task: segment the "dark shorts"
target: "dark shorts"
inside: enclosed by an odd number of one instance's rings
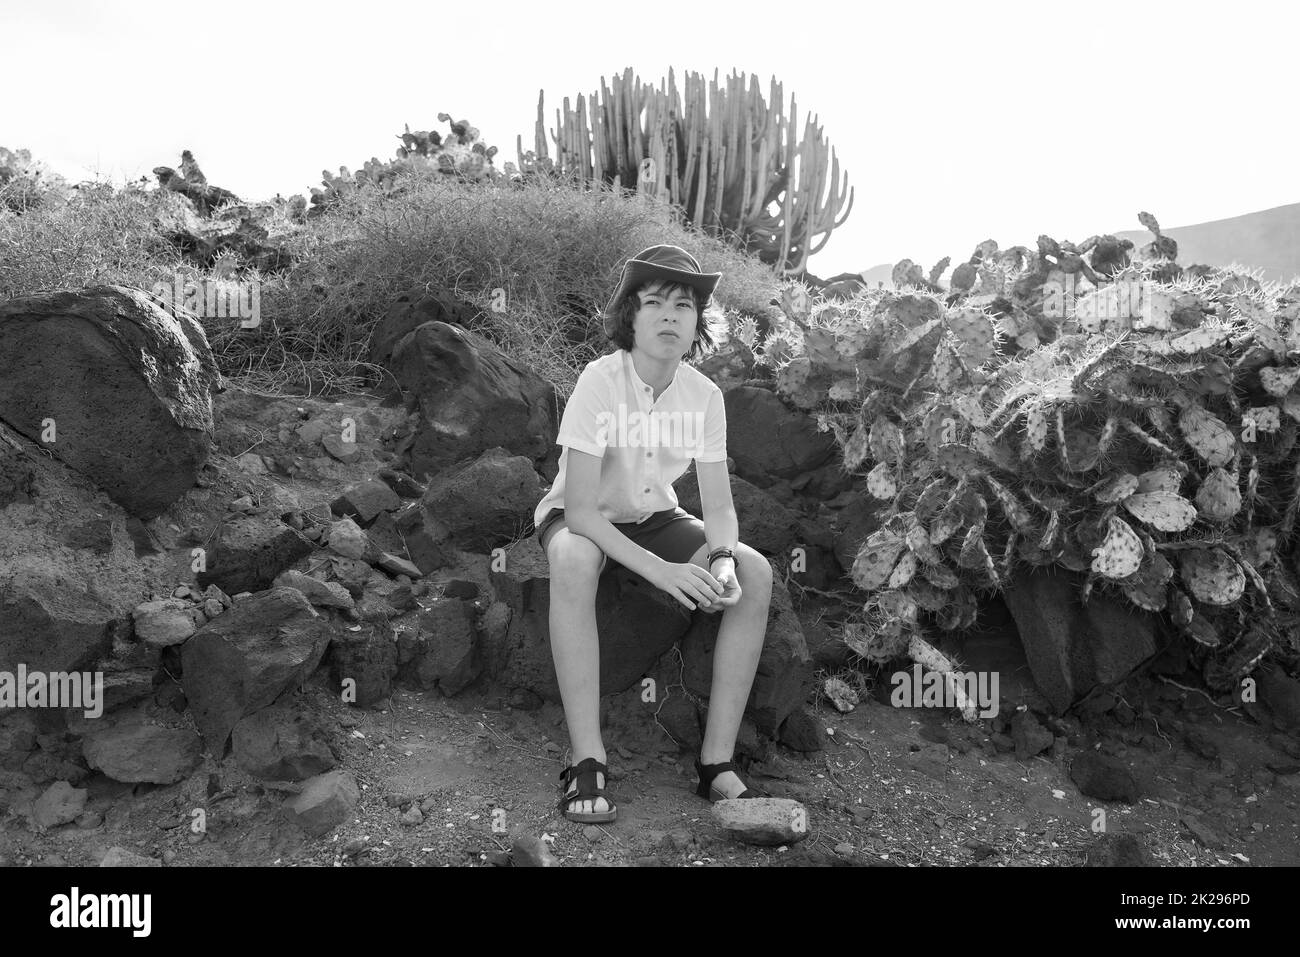
[[[637,544],[666,561],[686,564],[707,540],[703,521],[679,507],[654,513],[642,523],[613,523],[615,528]],[[567,527],[563,509],[552,508],[536,529],[537,539],[544,552],[550,539],[559,528]],[[615,565],[619,564],[605,555],[605,562]],[[602,572],[607,565],[602,564]]]

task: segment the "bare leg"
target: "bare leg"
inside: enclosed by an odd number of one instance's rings
[[[607,764],[607,756],[600,733],[599,716],[599,649],[595,610],[595,596],[605,555],[590,539],[574,534],[566,527],[558,530],[549,540],[547,550],[550,572],[550,641],[571,747],[571,765],[590,757]],[[583,813],[602,813],[610,808],[604,797],[572,803],[569,809]],[[597,787],[605,788],[604,774],[597,774]],[[577,784],[574,780],[568,793],[576,793]]]
[[[743,542],[736,550],[736,571],[742,595],[738,604],[723,611],[715,648],[707,723],[700,755],[701,764],[713,764],[731,760],[745,707],[765,640],[773,576],[769,560]],[[714,779],[715,786],[729,795],[737,795],[745,789],[744,783],[732,772],[725,772]],[[694,555],[691,562],[704,565],[707,554],[707,546]]]

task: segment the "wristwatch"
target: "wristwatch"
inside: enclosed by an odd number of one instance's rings
[[[730,558],[734,560],[735,556],[733,550],[728,547],[720,547],[709,552],[708,556],[707,563],[710,568],[715,561],[720,558]]]

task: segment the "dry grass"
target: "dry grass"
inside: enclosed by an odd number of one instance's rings
[[[410,178],[397,196],[366,187],[350,191],[327,215],[296,225],[279,205],[262,224],[293,253],[296,265],[278,275],[240,274],[261,283],[261,325],[243,330],[236,321],[201,319],[222,372],[253,393],[268,395],[360,392],[384,385],[384,371],[366,361],[373,330],[399,295],[413,290],[446,291],[483,311],[473,329],[551,381],[567,396],[584,364],[608,350],[597,317],[617,282],[621,262],[648,244],[671,242],[692,250],[705,270],[724,273],[715,300],[733,320],[737,312],[768,314],[779,283],[771,268],[715,239],[692,233],[677,222],[671,208],[617,195],[611,188],[539,182],[520,187],[467,185],[435,176]],[[161,226],[176,196],[138,183],[119,189],[88,183],[74,190],[66,202],[49,202],[19,214],[0,210],[0,299],[107,282],[150,288],[155,283],[216,278],[184,262]]]

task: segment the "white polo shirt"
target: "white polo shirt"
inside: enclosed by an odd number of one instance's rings
[[[692,366],[680,361],[671,382],[656,401],[651,387],[638,376],[629,351],[619,349],[589,363],[581,373],[563,414],[556,441],[562,448],[556,482],[535,509],[534,524],[539,524],[553,507],[564,508],[565,478],[570,448],[602,457],[597,509],[611,523],[640,523],[656,512],[677,507],[678,502],[672,483],[684,474],[692,459],[702,463],[726,461],[726,418],[722,391],[715,383]]]

